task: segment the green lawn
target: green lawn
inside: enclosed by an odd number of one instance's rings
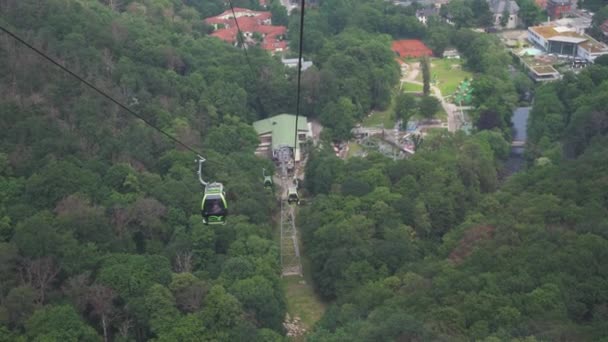
[[[381,125],[385,128],[390,128],[394,127],[395,121],[393,117],[393,106],[392,104],[387,110],[383,111],[376,111],[371,115],[367,116],[363,121],[362,125],[366,127],[376,127]]]
[[[381,125],[385,128],[393,128],[396,121],[394,117],[394,108],[397,89],[395,89],[391,95],[391,102],[389,106],[386,110],[382,111],[374,111],[372,115],[366,116],[363,120],[362,125],[365,127],[377,127]]]
[[[406,83],[403,83],[402,91],[407,92],[422,92],[423,90],[423,86],[418,84],[409,83],[405,82]]]
[[[351,158],[352,157],[357,156],[358,152],[362,150],[362,147],[358,144],[354,142],[350,142],[349,145],[349,151],[347,157],[347,158]]]
[[[469,72],[462,69],[463,61],[458,59],[437,59],[433,58],[431,61],[431,73],[432,79],[436,74],[437,78],[438,84],[434,84],[441,90],[442,95],[445,96],[453,94],[457,88],[459,83],[466,78],[472,79],[472,73]],[[421,70],[416,79],[421,82],[422,80],[422,73]]]

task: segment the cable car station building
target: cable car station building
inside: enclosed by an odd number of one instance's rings
[[[253,126],[257,133],[260,141],[255,153],[258,155],[262,155],[270,157],[273,159],[278,159],[280,150],[284,148],[289,148],[296,163],[300,161],[301,155],[301,145],[305,143],[307,139],[312,137],[311,127],[306,117],[300,115],[298,118],[298,138],[297,146],[294,146],[294,137],[296,121],[296,116],[291,114],[282,114],[254,122]]]

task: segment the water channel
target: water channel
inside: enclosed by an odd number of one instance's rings
[[[512,117],[513,133],[513,141],[524,142],[527,140],[527,127],[528,119],[532,107],[519,107],[515,109]],[[511,147],[511,152],[509,157],[504,166],[504,176],[507,177],[521,170],[525,167],[525,161],[523,155],[524,151],[524,147]]]

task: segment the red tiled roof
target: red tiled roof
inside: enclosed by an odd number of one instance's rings
[[[413,57],[432,56],[432,50],[427,47],[422,41],[418,40],[400,40],[392,42],[392,50],[397,53],[401,57]]]
[[[275,36],[280,35],[285,35],[288,29],[284,26],[277,26],[261,25],[263,26],[256,27],[257,31],[258,32],[267,35],[271,35]]]
[[[274,51],[278,49],[286,50],[287,44],[285,41],[279,40],[279,36],[285,35],[287,31],[286,26],[276,26],[266,25],[264,22],[272,17],[270,12],[260,12],[239,8],[235,8],[235,13],[237,17],[238,25],[243,32],[256,32],[262,34],[264,38],[261,45],[264,49]],[[210,35],[231,43],[236,42],[237,38],[238,29],[231,11],[227,11],[215,17],[205,19],[206,24],[217,25],[222,24],[224,27],[217,30]]]
[[[267,11],[254,11],[249,9],[241,8],[233,8],[240,25],[242,20],[249,19],[256,19],[260,21],[263,21],[271,18],[271,12]],[[222,13],[218,15],[213,17],[207,18],[204,21],[209,24],[225,24],[229,25],[233,23],[233,15],[231,10],[227,10]]]
[[[211,36],[216,37],[223,40],[228,42],[233,43],[236,41],[237,37],[237,33],[238,31],[236,27],[232,27],[232,28],[218,30],[212,33]]]

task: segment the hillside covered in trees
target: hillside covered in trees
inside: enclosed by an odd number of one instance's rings
[[[261,49],[250,47],[248,53],[207,35],[212,31],[201,19],[224,12],[226,5],[223,1],[85,0],[20,1],[2,0],[0,4],[1,24],[140,114],[149,122],[197,150],[208,160],[204,167],[205,178],[227,184],[231,217],[228,224],[219,228],[203,226],[199,213],[202,190],[195,177],[194,155],[153,130],[3,33],[0,41],[0,340],[167,340],[267,340],[282,340],[285,299],[279,280],[280,269],[277,244],[273,240],[274,196],[263,190],[260,178],[262,168],[273,169],[269,162],[252,155],[258,139],[249,123],[276,113],[295,112],[295,72]],[[303,113],[321,117],[334,134],[342,134],[370,108],[387,105],[399,73],[390,48],[390,37],[374,31],[352,30],[345,34],[338,31],[327,34],[323,57],[314,57],[318,65],[303,76]],[[339,108],[341,104],[351,109],[345,121],[317,113],[322,108]],[[261,9],[257,1],[233,1],[234,6]]]
[[[286,111],[293,102],[293,81],[284,77],[284,67],[261,50],[252,49],[249,54],[255,69],[265,77],[254,80],[241,51],[210,37],[200,19],[205,11],[178,1],[114,1],[115,9],[97,1],[0,1],[1,23],[143,115],[149,121],[202,152],[208,161],[204,166],[205,177],[229,185],[230,223],[219,228],[202,225],[200,214],[202,189],[195,175],[194,155],[173,143],[3,34],[0,38],[0,300],[0,340],[74,341],[123,340],[191,341],[196,340],[282,340],[285,300],[279,281],[278,247],[272,239],[271,213],[276,205],[273,195],[264,191],[260,180],[261,168],[271,169],[270,162],[253,156],[258,136],[248,123],[270,112]],[[256,96],[269,92],[276,97],[260,104]]]
[[[333,302],[311,337],[310,341],[373,341],[377,340],[500,341],[597,341],[608,336],[606,291],[608,282],[608,186],[605,175],[608,170],[608,66],[602,58],[578,75],[568,74],[562,81],[540,86],[530,119],[530,140],[527,147],[528,169],[515,175],[500,185],[497,175],[501,162],[509,155],[509,146],[498,131],[482,130],[470,136],[440,133],[426,138],[413,158],[395,162],[380,156],[364,159],[351,159],[344,163],[331,154],[320,151],[308,166],[306,188],[315,195],[314,203],[300,215],[306,252],[312,259],[313,277],[319,293]]]

